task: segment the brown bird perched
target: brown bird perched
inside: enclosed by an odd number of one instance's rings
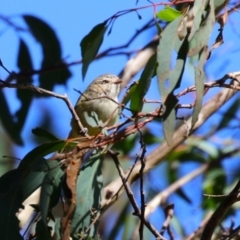
[[[75,106],[75,110],[78,115],[83,126],[87,129],[87,133],[91,136],[98,134],[101,130],[100,125],[106,126],[110,126],[116,123],[118,119],[118,95],[120,91],[120,83],[122,82],[117,76],[110,74],[104,74],[96,78],[87,88],[84,92],[79,98]],[[80,130],[78,125],[75,119],[71,119],[71,125],[72,129],[69,134],[68,138],[71,138],[80,136]]]

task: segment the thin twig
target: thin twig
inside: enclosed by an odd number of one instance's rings
[[[61,95],[51,91],[38,87],[35,86],[29,83],[23,82],[25,83],[16,83],[16,84],[5,82],[7,81],[0,80],[0,88],[5,88],[5,87],[9,88],[22,89],[28,90],[39,93],[43,95],[51,96],[56,98],[61,99],[65,102],[69,109],[73,117],[77,122],[80,129],[80,133],[87,137],[89,137],[85,130],[85,129],[80,121],[80,120],[73,106],[68,98],[66,94]]]
[[[118,157],[117,159],[117,154],[111,150],[108,150],[108,153],[112,158],[113,159],[120,176],[127,195],[134,209],[134,215],[139,216],[137,217],[141,218],[141,212],[134,197],[134,195],[129,185],[124,176],[124,173],[119,162]],[[145,225],[153,234],[158,240],[166,240],[161,235],[152,225],[149,221],[144,218],[143,220]]]
[[[174,240],[173,234],[170,229],[170,222],[173,216],[174,212],[174,204],[169,204],[164,210],[164,211],[166,218],[163,224],[161,231],[160,232],[162,236],[167,228],[168,233],[170,237],[170,240]]]

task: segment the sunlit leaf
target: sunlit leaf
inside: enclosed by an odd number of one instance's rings
[[[158,46],[157,55],[158,66],[157,69],[158,83],[161,97],[161,101],[164,103],[163,110],[164,111],[163,118],[163,123],[164,135],[168,145],[172,145],[172,139],[175,127],[176,117],[175,110],[178,100],[174,94],[174,90],[178,88],[180,84],[186,59],[187,46],[187,42],[185,38],[180,40],[177,34],[178,28],[182,21],[182,17],[176,19],[169,24],[167,26],[163,32]],[[175,67],[171,71],[170,64],[172,60],[172,55],[173,51],[176,51],[178,55],[176,61]],[[186,30],[185,35],[186,37]]]
[[[193,23],[191,28],[191,32],[188,38],[189,41],[199,29],[203,16],[206,6],[206,4],[209,2],[206,0],[195,0],[194,3],[192,10],[193,18]]]
[[[204,67],[208,54],[207,46],[206,48],[205,46],[200,54],[200,58],[197,66],[194,68],[195,72],[195,77],[196,95],[196,99],[192,116],[192,126],[193,128],[198,119],[199,112],[200,112],[202,107],[202,103],[204,92],[204,84],[205,76]]]
[[[215,15],[213,5],[213,0],[210,0],[209,3],[208,11],[210,11],[205,15],[207,16],[205,20],[204,19],[204,23],[199,29],[193,36],[190,42],[190,48],[188,54],[189,56],[193,56],[199,53],[203,48],[204,47],[208,45],[208,41],[210,36],[212,32],[213,26],[215,22]]]
[[[165,9],[159,11],[156,15],[160,20],[170,22],[174,20],[182,15],[182,13],[175,9],[168,6],[165,6]]]
[[[127,105],[127,104],[135,93],[138,83],[138,82],[139,81],[135,82],[132,84],[130,86],[127,90],[122,100],[122,104]]]

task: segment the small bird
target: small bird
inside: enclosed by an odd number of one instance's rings
[[[110,74],[104,74],[96,78],[87,88],[84,92],[79,98],[75,106],[75,110],[79,117],[82,124],[87,130],[88,135],[93,136],[101,132],[101,125],[106,127],[115,124],[118,119],[118,95],[120,91],[120,83],[122,82],[117,76]],[[69,134],[68,138],[72,138],[80,136],[80,130],[78,125],[75,119],[71,119],[71,125],[72,129]]]

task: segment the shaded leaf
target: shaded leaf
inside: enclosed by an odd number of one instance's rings
[[[236,99],[231,105],[223,116],[217,128],[217,130],[220,130],[227,126],[231,120],[233,120],[234,117],[236,113],[240,106],[240,99]]]
[[[117,149],[115,150],[119,151],[125,155],[131,152],[135,145],[138,139],[138,135],[136,134],[131,134],[131,135],[124,139],[124,140],[116,142],[114,145],[114,149]]]
[[[43,222],[46,226],[47,224],[47,218],[49,210],[56,205],[60,197],[61,190],[62,186],[62,178],[64,174],[63,170],[60,167],[58,162],[56,161],[57,166],[48,171],[43,180],[43,182],[41,187],[40,202],[39,204]]]
[[[204,177],[203,188],[204,193],[207,194],[212,195],[216,195],[223,194],[224,192],[224,188],[226,185],[226,176],[224,171],[220,165],[220,163],[218,166],[214,166],[214,169],[213,169],[209,172],[206,173]],[[203,207],[211,209],[215,209],[217,204],[223,200],[221,198],[211,197],[205,197],[203,204]]]
[[[47,143],[41,145],[35,148],[26,155],[22,160],[18,167],[18,169],[21,169],[28,168],[35,162],[37,157],[43,157],[49,154],[62,149],[65,147],[66,143],[65,141],[59,140],[59,141]]]
[[[159,139],[156,135],[152,134],[147,128],[147,131],[143,132],[143,140],[146,145],[151,145],[155,143],[159,143],[160,141],[160,137]]]
[[[107,238],[108,239],[117,239],[117,236],[119,236],[119,232],[121,231],[123,224],[125,224],[124,230],[126,231],[126,229],[129,225],[130,224],[126,224],[126,218],[129,217],[128,211],[129,205],[127,201],[125,201],[120,213],[117,217],[117,219]],[[122,239],[127,239],[126,237]],[[125,237],[127,235],[126,233]]]
[[[19,187],[21,187],[22,193],[22,195],[23,201],[29,197],[35,190],[41,186],[43,180],[46,173],[45,172],[35,171],[28,171],[30,172],[25,172],[25,173],[22,179],[19,184]]]
[[[169,170],[167,171],[168,173],[169,182],[172,183],[176,182],[179,178],[178,175],[178,171],[175,170],[177,169],[172,170],[172,167],[170,163],[168,166]],[[179,197],[180,197],[188,203],[190,204],[192,203],[191,200],[185,193],[181,188],[178,188],[176,192],[177,195],[178,193]]]
[[[175,9],[168,6],[165,6],[165,9],[159,11],[156,15],[160,20],[170,22],[183,15],[182,14],[180,11],[179,11]]]
[[[72,220],[71,229],[73,239],[78,239],[83,234],[85,229],[89,226],[94,218],[93,212],[97,213],[100,209],[101,193],[103,182],[101,170],[102,160],[102,155],[96,157],[95,159],[94,157],[89,161],[87,163],[82,169],[76,183],[77,189],[77,202],[75,211]],[[96,236],[96,232],[98,223],[96,222],[91,228],[89,232],[87,237],[92,237]]]
[[[83,61],[82,72],[83,79],[84,79],[89,66],[96,56],[101,45],[103,41],[104,35],[107,29],[106,24],[107,26],[107,21],[104,22],[99,24],[94,27],[82,40],[80,44],[81,49],[81,53]]]
[[[218,148],[213,144],[212,144],[208,141],[196,138],[190,138],[186,140],[186,143],[191,146],[193,146],[201,150],[206,153],[213,159],[218,158],[220,153],[219,152]]]
[[[50,229],[47,227],[46,226],[42,220],[42,219],[38,221],[36,227],[36,240],[55,240],[55,238],[53,237],[51,237]]]
[[[51,133],[48,131],[42,128],[38,127],[34,129],[32,129],[32,133],[37,136],[40,137],[46,138],[48,140],[53,141],[57,141],[61,139],[59,139]]]
[[[3,91],[0,91],[0,98],[1,112],[0,116],[1,122],[4,128],[7,132],[11,138],[15,143],[19,145],[23,145],[23,141],[18,131],[16,131],[15,123],[14,120],[14,116],[12,116],[9,110],[10,109],[7,102],[4,94]]]
[[[157,53],[157,57],[158,65],[157,70],[158,82],[161,98],[162,103],[163,101],[163,112],[164,110],[163,119],[163,123],[164,135],[168,145],[172,145],[172,139],[175,127],[176,117],[175,110],[178,100],[174,95],[174,90],[178,88],[180,84],[184,68],[185,63],[188,44],[187,43],[186,38],[180,40],[177,34],[178,28],[182,21],[182,17],[176,19],[168,25],[165,29],[159,42]],[[173,51],[176,51],[178,55],[177,56],[176,63],[174,69],[170,70],[170,64],[172,59],[172,55]],[[184,35],[186,36],[186,30]]]
[[[196,95],[196,99],[192,116],[192,128],[193,128],[198,119],[199,112],[200,112],[202,107],[202,103],[204,92],[204,82],[205,76],[204,67],[206,60],[208,56],[208,51],[207,47],[205,47],[202,50],[201,54],[200,52],[200,58],[198,64],[198,66],[194,67],[195,73],[195,77]]]
[[[24,15],[23,17],[25,21],[32,33],[35,38],[41,45],[43,57],[41,68],[49,68],[49,70],[41,72],[39,77],[40,87],[51,90],[53,90],[53,87],[57,84],[66,84],[66,82],[71,75],[70,71],[67,68],[67,66],[62,59],[62,55],[60,43],[58,39],[54,30],[46,23],[40,19],[33,16],[28,15]]]
[[[21,89],[17,89],[17,96],[21,102],[21,106],[15,115],[15,119],[17,119],[17,121],[14,125],[14,131],[20,135],[28,114],[29,109],[32,102],[33,96],[34,95],[32,91],[25,91]],[[21,73],[22,72],[30,72],[33,70],[33,66],[29,50],[25,42],[21,39],[20,38],[20,43],[18,55],[17,65]],[[27,77],[22,80],[27,83],[32,83],[33,81],[31,77]]]
[[[17,169],[15,169],[8,172],[1,177],[0,178],[0,213],[1,211],[0,218],[0,233],[1,239],[10,239],[23,240],[23,239],[19,232],[19,222],[15,215],[22,206],[22,195],[19,186],[19,180],[20,180],[22,176],[22,172]]]
[[[141,111],[143,106],[143,99],[144,97],[147,93],[151,83],[151,80],[154,76],[156,65],[156,54],[154,54],[154,55],[150,57],[142,73],[139,81],[136,88],[135,92],[136,93],[131,96],[130,110],[131,109],[133,113],[136,113]]]

